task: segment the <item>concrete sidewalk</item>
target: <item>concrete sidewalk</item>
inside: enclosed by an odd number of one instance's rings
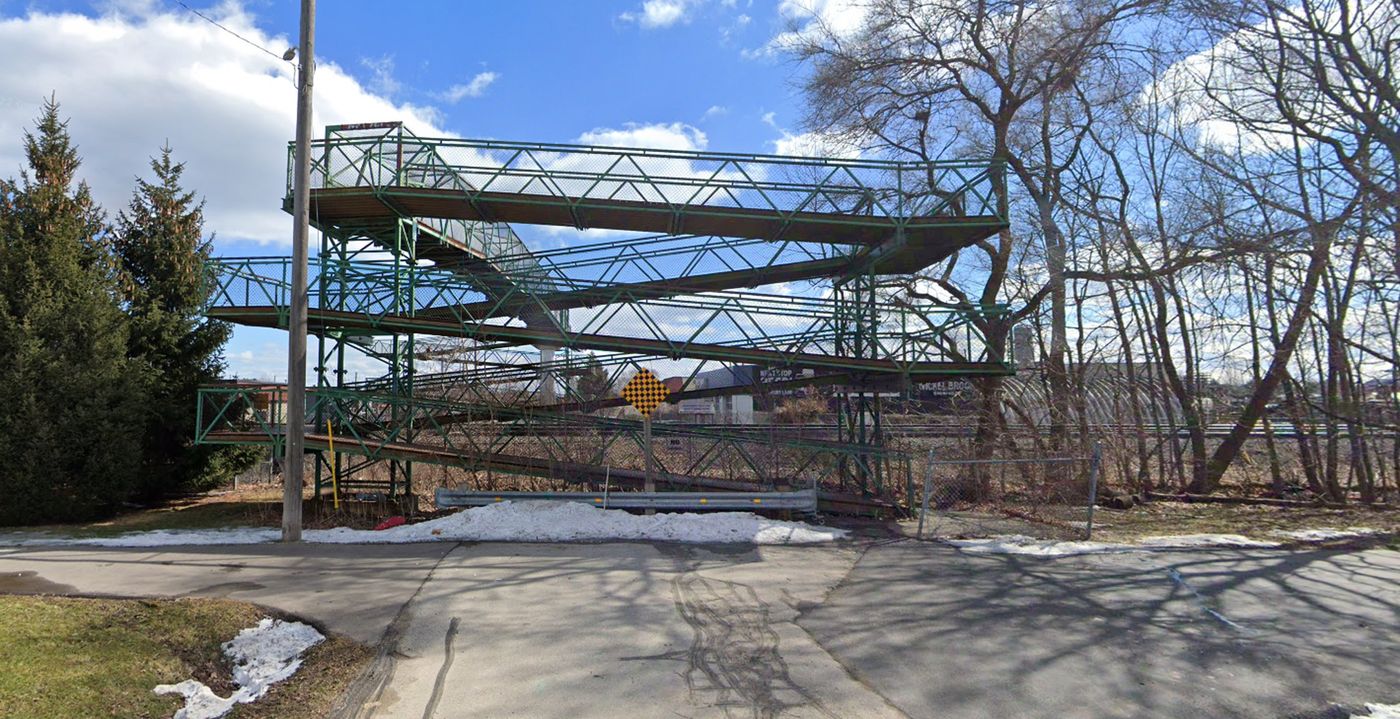
[[[595,545],[462,545],[447,558],[412,605],[413,620],[401,641],[390,690],[365,715],[392,718],[448,717],[570,717],[673,716],[900,717],[881,697],[855,681],[795,623],[799,605],[818,601],[846,574],[858,555],[854,548],[768,547],[738,551],[631,543]]]

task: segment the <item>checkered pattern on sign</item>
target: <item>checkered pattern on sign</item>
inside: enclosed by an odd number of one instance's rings
[[[644,415],[649,416],[656,408],[665,401],[670,392],[665,385],[648,370],[640,369],[624,387],[621,392],[621,397]]]

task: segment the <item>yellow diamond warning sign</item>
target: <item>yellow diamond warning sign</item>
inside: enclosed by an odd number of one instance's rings
[[[645,416],[649,416],[656,408],[665,401],[670,392],[664,384],[647,369],[640,369],[628,382],[621,391],[621,397]]]

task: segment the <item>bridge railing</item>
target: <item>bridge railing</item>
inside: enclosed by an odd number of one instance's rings
[[[683,285],[686,278],[720,272],[753,272],[750,284],[763,284],[762,271],[796,263],[851,258],[857,248],[842,245],[732,238],[698,235],[657,235],[597,242],[529,253],[535,269],[523,263],[513,264],[517,258],[509,256],[496,259],[497,267],[510,266],[521,276],[537,271],[546,272],[558,290],[567,290],[574,281],[617,283],[670,281]]]
[[[868,225],[878,217],[897,225],[937,226],[943,217],[978,217],[1004,221],[1003,161],[992,159],[910,162],[688,151],[450,138],[418,138],[400,127],[379,133],[329,130],[326,137],[313,143],[312,187],[401,187],[462,190],[470,197],[483,193],[505,193],[553,204],[587,203],[591,201],[632,201],[671,208],[694,207],[727,210],[741,216],[744,210],[786,213],[805,212],[847,215],[846,222]]]
[[[435,143],[421,141],[398,122],[327,126],[324,140],[314,141],[311,150],[311,187],[322,188],[390,185],[468,191],[472,189],[453,173],[436,170],[447,164],[439,157]],[[528,263],[528,249],[508,224],[438,218],[415,218],[443,236],[448,243],[488,259],[504,256],[515,257],[514,264]],[[295,144],[288,143],[286,197],[291,197]]]
[[[554,319],[550,305],[538,297],[510,292],[488,298],[471,279],[440,270],[365,261],[342,262],[323,260],[312,262],[312,275],[335,271],[338,280],[324,289],[314,282],[309,304],[315,308],[345,312],[373,330],[391,319],[401,326],[406,317],[459,324],[465,337],[529,337],[532,330],[551,334],[538,338],[560,346],[626,350],[630,340],[644,341],[657,348],[654,353],[674,358],[722,353],[729,347],[736,362],[744,359],[742,350],[760,349],[833,368],[865,369],[876,372],[904,371],[918,363],[1005,363],[990,354],[980,328],[985,320],[1005,314],[1005,306],[952,307],[912,303],[861,303],[858,307],[829,297],[725,291],[656,298],[637,294],[625,287],[598,285],[601,298],[593,307],[573,311],[567,325]],[[266,307],[283,315],[290,301],[289,258],[219,259],[212,263],[215,285],[210,304],[214,307]],[[517,318],[534,316],[546,324],[524,329]],[[422,333],[433,334],[432,325],[423,324]],[[889,365],[872,366],[865,360],[878,360]],[[616,342],[600,344],[601,338],[617,338]]]

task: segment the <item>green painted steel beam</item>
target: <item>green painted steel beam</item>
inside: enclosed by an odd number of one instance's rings
[[[1009,376],[1015,372],[1003,362],[927,362],[835,356],[813,352],[792,352],[780,350],[697,342],[676,343],[652,339],[576,332],[570,333],[491,324],[466,325],[459,322],[434,320],[390,314],[373,315],[312,308],[309,313],[309,324],[313,329],[344,328],[372,334],[393,333],[422,333],[448,337],[463,337],[498,342],[639,353],[675,359],[711,359],[777,367],[846,370],[873,375],[894,374],[908,377],[911,382],[937,381],[948,376],[969,377]],[[286,313],[281,307],[216,307],[206,311],[209,317],[251,326],[286,328]]]
[[[979,321],[1004,315],[1005,307],[953,308],[872,302],[869,311],[881,314],[872,334],[863,341],[866,350],[851,357],[840,356],[843,304],[835,299],[727,291],[676,298],[638,298],[624,288],[612,288],[607,308],[570,326],[544,323],[527,326],[482,322],[492,313],[460,314],[458,307],[480,307],[484,297],[468,282],[447,273],[410,268],[393,271],[375,263],[319,264],[318,274],[332,270],[339,282],[331,296],[313,295],[311,321],[317,328],[372,334],[417,333],[469,338],[486,341],[642,353],[664,357],[727,360],[761,365],[821,368],[915,375],[964,371],[973,374],[1006,374],[1008,366],[985,356],[985,344],[976,328]],[[282,326],[287,300],[286,269],[278,259],[235,260],[215,260],[217,286],[212,294],[210,315],[246,324]],[[417,287],[411,314],[398,309],[395,295],[383,289],[389,278],[402,278]],[[539,316],[554,309],[536,300]],[[919,317],[912,331],[907,316],[913,312]],[[963,344],[961,349],[949,345],[950,338]],[[771,326],[780,325],[787,331],[774,333]]]
[[[899,231],[912,242],[944,237],[965,245],[1005,228],[1003,163],[996,159],[930,162],[887,162],[440,138],[419,138],[401,129],[378,135],[329,135],[313,148],[313,202],[320,220],[339,223],[389,215],[453,219],[488,223],[507,222],[659,232],[875,245]]]

